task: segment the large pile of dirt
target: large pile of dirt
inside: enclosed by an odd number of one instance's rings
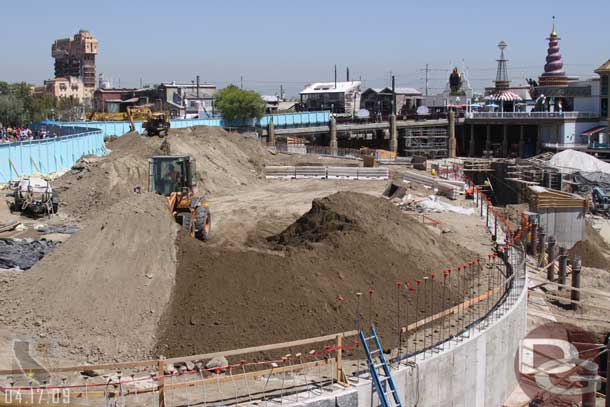
[[[476,257],[473,253],[444,237],[435,233],[402,212],[386,200],[359,193],[343,192],[314,201],[312,209],[294,224],[278,235],[269,238],[268,246],[241,250],[201,243],[192,239],[181,239],[179,243],[176,285],[171,304],[160,326],[158,352],[168,356],[181,355],[244,347],[321,335],[356,328],[356,292],[364,292],[360,310],[367,310],[367,289],[374,289],[374,319],[380,328],[382,337],[390,338],[396,323],[394,313],[387,310],[396,308],[396,281],[414,280],[442,268]],[[417,319],[412,305],[409,309],[409,322]],[[437,286],[435,312],[440,309]],[[421,306],[431,312],[430,303]],[[345,301],[338,301],[337,296],[342,296]]]
[[[4,311],[13,319],[9,323],[31,332],[61,339],[60,345],[91,362],[110,355],[118,359],[148,357],[155,341],[155,328],[169,301],[174,284],[176,265],[175,238],[178,227],[168,210],[164,198],[154,194],[144,193],[125,197],[120,202],[104,211],[58,248],[17,279],[4,304]]]
[[[60,192],[61,205],[59,210],[77,218],[89,218],[93,213],[105,209],[114,204],[120,199],[133,193],[134,187],[139,186],[146,191],[148,183],[148,164],[147,160],[150,156],[160,153],[161,140],[157,137],[153,138],[142,137],[135,133],[131,133],[112,141],[108,146],[112,151],[109,155],[99,158],[94,157],[84,160],[86,163],[77,170],[73,170],[53,182],[54,188]]]
[[[252,184],[262,179],[262,173],[267,152],[258,140],[250,137],[228,132],[223,129],[214,127],[193,127],[191,128],[172,130],[167,138],[171,154],[190,155],[197,160],[198,183],[200,192],[215,194],[231,193],[238,187]]]
[[[585,239],[575,244],[569,251],[570,257],[578,256],[581,258],[583,266],[588,267],[610,270],[610,251],[602,236],[588,223],[586,223],[585,230]]]

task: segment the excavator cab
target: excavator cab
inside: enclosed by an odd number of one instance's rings
[[[184,231],[193,237],[203,240],[208,240],[211,222],[211,218],[208,204],[203,197],[195,196],[194,190],[196,186],[196,161],[189,156],[168,156],[154,156],[149,159],[149,192],[154,192],[167,198],[169,208],[178,223],[182,225]]]

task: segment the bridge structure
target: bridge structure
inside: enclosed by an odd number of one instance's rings
[[[332,116],[327,123],[300,127],[276,127],[274,122],[269,122],[266,127],[261,129],[262,136],[267,138],[268,143],[274,144],[277,139],[293,137],[303,138],[322,144],[328,144],[331,151],[339,149],[339,139],[345,143],[361,140],[374,141],[379,147],[383,146],[389,150],[400,155],[399,145],[402,145],[405,151],[430,155],[436,155],[441,152],[443,156],[455,156],[455,130],[456,126],[464,123],[464,118],[456,118],[452,112],[447,118],[428,120],[397,120],[395,116],[390,116],[388,121],[359,123],[339,123]],[[415,145],[423,146],[419,148],[409,148]],[[439,143],[438,139],[445,139]]]

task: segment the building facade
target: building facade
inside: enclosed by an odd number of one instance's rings
[[[68,77],[59,77],[45,81],[44,84],[44,89],[46,94],[59,98],[73,98],[81,102],[87,97],[87,92],[82,80],[79,78],[70,76]]]
[[[319,111],[328,110],[336,114],[355,115],[360,107],[361,89],[361,81],[347,81],[342,82],[316,83],[306,86],[304,90],[300,92],[301,104],[302,108],[307,111]]]
[[[89,31],[81,30],[71,38],[57,39],[52,46],[52,56],[55,60],[55,78],[67,78],[71,77],[78,78],[82,81],[84,88],[84,98],[91,98],[96,87],[96,66],[95,59],[99,51],[98,46],[98,41]]]
[[[394,98],[396,101],[396,113],[400,116],[404,116],[415,112],[417,108],[422,104],[424,98],[421,92],[413,88],[395,88],[394,93],[390,87],[384,88],[370,88],[364,91],[361,96],[360,108],[367,110],[372,118],[380,115],[384,117],[391,114],[393,110]]]

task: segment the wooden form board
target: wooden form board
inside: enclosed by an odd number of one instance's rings
[[[578,195],[554,190],[538,186],[533,186],[528,188],[529,193],[531,194],[531,200],[530,202],[534,209],[570,208],[587,208],[587,203],[586,199]]]

